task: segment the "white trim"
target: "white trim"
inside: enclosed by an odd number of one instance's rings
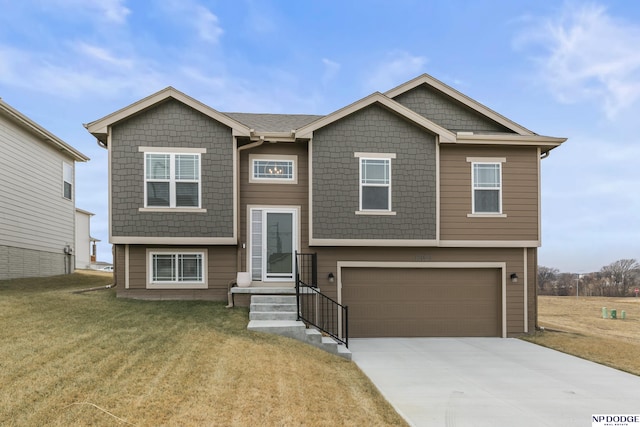
[[[125,276],[125,289],[129,289],[130,285],[130,276],[129,278],[130,272],[130,248],[128,244],[127,243],[124,247],[125,253],[125,267],[124,265],[125,271],[124,270]]]
[[[232,163],[233,161],[232,171],[233,211],[232,213],[233,219],[233,226],[233,238],[237,244],[239,223],[239,214],[240,210],[239,205],[239,167],[240,157],[237,144],[237,139],[234,135],[232,139],[233,143]],[[239,264],[237,268],[241,268]],[[236,258],[238,263],[239,258]]]
[[[359,211],[355,212],[364,212],[369,211],[378,214],[382,212],[392,212],[392,158],[385,156],[367,157],[353,156],[358,158],[359,186]],[[378,162],[385,161],[385,166],[388,166],[388,182],[384,184],[372,183],[363,183],[363,162],[368,160],[376,161]],[[363,209],[363,187],[385,187],[388,189],[387,200],[388,209]]]
[[[471,201],[471,215],[503,215],[503,161],[498,161],[478,160],[480,158],[474,158],[475,160],[470,162],[471,170],[471,192],[472,196]],[[486,188],[482,187],[476,188],[475,173],[475,167],[478,165],[484,165],[499,166],[499,182],[498,188]],[[476,212],[475,209],[476,208],[475,203],[476,191],[495,191],[498,190],[498,208],[497,212]],[[467,158],[468,163],[470,158]]]
[[[552,137],[532,134],[528,135],[510,134],[468,134],[457,132],[457,143],[462,144],[485,144],[489,141],[491,144],[502,145],[508,144],[511,145],[524,145],[547,146],[555,147],[560,145],[568,139],[566,138]]]
[[[524,269],[523,279],[524,305],[524,333],[529,333],[528,320],[528,248],[523,248],[523,253],[524,263],[523,261]]]
[[[312,145],[313,139],[310,139],[307,144],[308,154],[308,163],[307,167],[308,171],[308,237],[308,245],[310,246],[313,239],[313,194],[312,190],[313,178],[313,155],[312,157],[313,150]]]
[[[208,150],[205,148],[181,147],[158,147],[142,146],[138,146],[138,152],[151,153],[156,153],[179,154],[205,154]]]
[[[481,247],[492,248],[510,248],[533,247],[540,247],[540,241],[536,240],[526,240],[528,241],[520,240],[439,240],[439,247],[472,247],[477,248]]]
[[[74,164],[72,161],[71,163],[63,160],[62,163],[62,196],[65,200],[74,201],[75,183],[75,175]],[[70,196],[68,199],[65,195],[65,183],[68,182],[71,187]],[[67,171],[70,173],[69,181],[67,181],[65,177]]]
[[[417,239],[413,240],[405,239],[329,239],[311,238],[308,246],[364,246],[387,247],[434,247],[438,246],[438,242],[434,239]]]
[[[376,215],[381,216],[379,215],[385,216],[383,215],[390,216],[395,216],[397,213],[395,211],[375,210],[362,210],[360,211],[355,211],[356,216],[357,215]]]
[[[422,75],[384,93],[392,99],[423,84],[426,84],[469,107],[484,116],[522,135],[534,135],[531,131],[505,117],[482,104],[472,99],[451,87],[431,76],[427,74]]]
[[[312,138],[314,131],[343,118],[370,105],[377,103],[413,122],[432,133],[439,135],[442,142],[456,142],[456,134],[438,125],[392,99],[378,92],[372,94],[334,112],[316,120],[296,130],[296,137],[301,139]]]
[[[362,158],[383,159],[396,159],[396,153],[384,153],[354,152],[354,157],[358,158]]]
[[[440,212],[441,194],[440,165],[440,146],[439,139],[440,138],[436,137],[435,145],[436,159],[435,167],[436,171],[436,228],[436,232],[435,236],[437,241],[439,242],[441,237],[441,214]]]
[[[146,258],[146,289],[208,289],[208,249],[204,248],[147,248],[145,256]],[[152,258],[154,254],[180,255],[183,254],[202,254],[202,281],[188,282],[170,281],[172,282],[153,282],[153,267]]]
[[[508,214],[488,213],[474,213],[470,214],[466,214],[468,218],[506,218]]]
[[[466,157],[466,162],[475,163],[506,163],[506,158],[502,157]]]
[[[108,194],[108,237],[109,243],[113,244],[112,231],[113,206],[112,195],[112,150],[112,134],[110,126],[109,128],[106,140],[107,140],[108,168],[108,180],[107,184]]]
[[[251,210],[262,210],[263,214],[276,212],[291,213],[293,220],[292,241],[293,239],[293,251],[300,251],[301,245],[301,206],[297,205],[246,205],[246,212],[246,249],[245,253],[246,259],[246,271],[252,273],[253,270],[251,252],[252,254],[252,239],[251,234],[252,220]],[[289,281],[284,281],[281,279],[267,279],[265,271],[266,264],[263,262],[262,281],[254,281],[258,287],[260,283],[270,286],[279,282],[291,284],[295,281],[295,257],[292,253],[292,279]]]
[[[342,268],[445,268],[455,269],[468,268],[496,268],[501,270],[502,283],[501,284],[502,310],[501,316],[502,322],[502,337],[506,339],[507,335],[506,273],[506,262],[391,262],[369,261],[337,261],[337,293],[338,303],[342,304]]]
[[[537,236],[540,241],[542,238],[542,234],[541,221],[542,217],[541,196],[541,150],[539,147],[537,150],[537,201],[538,205],[537,214],[537,226],[538,232]]]
[[[153,212],[176,213],[204,213],[208,212],[206,208],[192,208],[184,207],[174,208],[164,207],[166,208],[158,207],[153,207],[149,208],[139,208],[138,211],[141,212],[153,213]]]
[[[162,150],[158,151],[144,151],[143,168],[144,186],[143,190],[144,204],[143,209],[161,209],[161,212],[178,212],[179,210],[186,209],[191,212],[202,208],[202,189],[203,185],[202,178],[202,153],[198,152],[193,152],[183,151],[179,150],[166,151]],[[169,156],[169,178],[157,179],[149,179],[147,176],[147,155],[158,155]],[[148,206],[148,182],[169,183],[169,206]],[[198,206],[177,206],[177,183],[198,183]],[[183,179],[179,180],[177,176],[177,156],[189,156],[197,158],[198,172],[196,180],[192,179],[187,180]],[[145,212],[153,212],[153,210],[148,210]]]
[[[234,237],[157,237],[135,236],[112,236],[110,242],[113,244],[141,244],[172,245],[236,245],[238,240]]]
[[[248,168],[248,183],[265,184],[298,184],[298,155],[284,155],[262,154],[249,154],[248,159],[249,163]],[[291,162],[292,166],[292,178],[258,178],[254,176],[254,162],[262,160],[271,161],[277,162],[275,161]]]

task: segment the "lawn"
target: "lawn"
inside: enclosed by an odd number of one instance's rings
[[[245,308],[226,309],[224,303],[188,301],[143,301],[116,299],[113,289],[76,294],[71,291],[105,285],[111,282],[110,274],[78,273],[68,276],[0,281],[0,426],[45,425],[147,426],[170,425],[279,425],[407,425],[355,364],[312,347],[286,338],[247,331],[248,314]]]
[[[640,300],[635,298],[576,297],[562,297],[540,296],[538,300],[539,310],[539,324],[545,328],[545,332],[538,332],[533,336],[526,339],[539,344],[625,371],[640,376],[640,314]],[[602,307],[606,307],[608,312],[612,309],[617,309],[618,319],[602,318]],[[624,320],[620,319],[623,309],[628,317]]]

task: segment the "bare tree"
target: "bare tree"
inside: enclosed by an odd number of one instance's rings
[[[612,296],[627,296],[630,288],[638,283],[638,275],[640,271],[640,264],[634,259],[621,259],[606,266],[601,269],[601,273],[606,284],[612,292],[611,293]]]
[[[537,277],[538,289],[540,294],[552,294],[553,292],[552,286],[556,279],[559,273],[559,269],[555,268],[551,268],[543,266],[539,266],[537,272]]]

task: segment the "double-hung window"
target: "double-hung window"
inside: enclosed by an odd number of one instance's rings
[[[64,162],[62,163],[63,167],[63,196],[65,199],[72,200],[73,196],[73,165]]]
[[[201,188],[200,153],[172,153],[146,152],[145,157],[145,207],[154,208],[200,208]]]
[[[391,160],[396,155],[386,154],[388,155],[377,154],[355,153],[355,157],[359,157],[359,165],[360,169],[359,176],[360,182],[359,189],[360,203],[359,208],[361,212],[368,211],[391,212]]]
[[[472,162],[472,183],[473,189],[472,202],[474,214],[502,214],[502,191],[501,172],[502,166],[501,162]]]
[[[149,282],[148,287],[166,287],[170,288],[173,284],[177,287],[198,288],[206,287],[206,253],[199,251],[171,252],[150,250],[148,254],[149,266]]]

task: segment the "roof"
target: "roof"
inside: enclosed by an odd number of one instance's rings
[[[288,114],[263,114],[247,113],[227,112],[226,115],[246,125],[250,128],[258,132],[290,132],[323,117],[324,116],[318,115]]]
[[[83,125],[89,132],[98,138],[102,143],[106,143],[108,127],[131,116],[147,109],[159,103],[172,98],[183,103],[208,116],[230,127],[237,136],[249,136],[250,132],[250,128],[234,119],[177,90],[170,86],[162,90],[93,122]]]
[[[0,114],[1,114],[24,128],[44,142],[65,153],[71,157],[76,161],[83,162],[90,160],[88,157],[29,118],[8,104],[0,98]]]

